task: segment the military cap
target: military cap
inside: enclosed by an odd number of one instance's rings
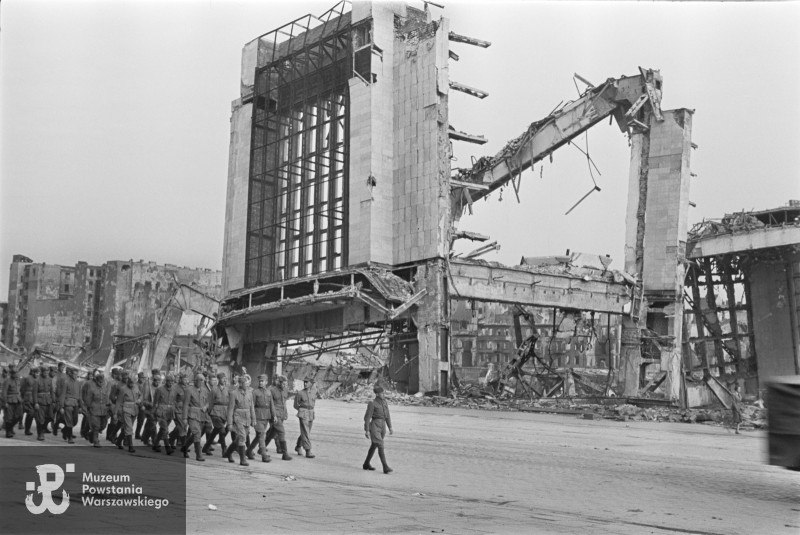
[[[265,374],[260,374],[258,377],[258,379],[259,381],[264,380],[264,381],[268,380],[268,376]]]
[[[197,372],[194,377],[196,379],[200,378],[201,379],[205,379],[205,374],[202,372]]]
[[[226,374],[222,372],[216,374],[217,378],[221,380],[226,377]]]
[[[383,393],[384,391],[383,387],[379,386],[381,385],[376,385],[373,390],[375,394]]]
[[[276,375],[276,380],[279,381],[287,381],[287,377],[284,375],[278,375],[277,377]]]
[[[139,371],[137,375],[139,378],[143,378],[147,376],[146,375],[145,373],[140,371],[140,373]]]

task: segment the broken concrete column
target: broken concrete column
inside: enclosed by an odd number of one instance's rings
[[[692,110],[678,109],[663,112],[663,122],[650,116],[647,122],[649,130],[631,135],[632,147],[626,227],[625,270],[636,275],[641,285],[643,305],[639,315],[643,325],[656,323],[662,326],[657,334],[672,341],[662,351],[659,365],[668,374],[665,383],[667,399],[680,399],[680,355],[682,336],[682,309],[686,243],[688,224]],[[626,394],[632,396],[634,380],[638,389],[638,365],[636,371],[631,367],[625,385]],[[647,322],[648,317],[655,314],[665,321]]]
[[[427,292],[412,314],[412,318],[417,328],[417,338],[419,346],[419,392],[441,391],[442,387],[446,388],[447,383],[441,384],[442,377],[449,378],[450,371],[448,353],[448,338],[446,312],[447,295],[444,276],[446,269],[442,260],[435,260],[419,266],[415,279],[415,292],[425,288]]]

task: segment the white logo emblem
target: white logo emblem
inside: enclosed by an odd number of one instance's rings
[[[64,513],[70,505],[69,499],[69,495],[66,491],[62,491],[62,498],[60,503],[57,505],[53,499],[53,492],[57,492],[64,482],[65,477],[64,472],[59,465],[53,464],[45,464],[36,466],[39,477],[39,484],[37,487],[35,482],[26,482],[26,490],[31,492],[35,491],[42,495],[41,503],[35,506],[33,493],[27,495],[25,501],[27,509],[33,514],[37,515],[42,513],[46,510],[55,515]],[[71,473],[75,471],[75,465],[71,463],[66,464],[66,472]],[[52,474],[54,476],[51,481],[49,476]]]

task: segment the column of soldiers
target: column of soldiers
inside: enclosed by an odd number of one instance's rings
[[[0,406],[7,438],[15,437],[14,427],[22,422],[26,435],[32,435],[32,422],[36,423],[37,440],[43,441],[50,425],[54,436],[60,431],[64,440],[71,444],[75,442],[74,430],[80,420],[79,434],[94,447],[101,447],[100,439],[105,429],[106,440],[131,453],[135,452],[134,439],[160,453],[162,443],[168,456],[179,448],[186,459],[190,457],[189,450],[193,447],[196,461],[205,462],[204,456],[213,455],[215,438],[222,449],[222,455],[230,462],[235,462],[233,454],[237,453],[241,465],[248,466],[247,460],[255,460],[255,449],[263,462],[271,462],[266,448],[273,439],[283,460],[293,460],[288,451],[284,423],[288,417],[286,402],[289,396],[286,377],[280,374],[269,387],[267,375],[259,375],[257,388],[251,388],[250,375],[235,376],[235,388],[228,387],[226,374],[211,375],[207,384],[204,372],[195,373],[192,386],[187,384],[187,374],[180,373],[177,379],[171,374],[162,379],[160,370],[152,370],[149,381],[143,372],[136,376],[117,368],[111,369],[111,380],[107,382],[101,369],[90,372],[82,382],[78,378],[76,369],[60,363],[58,367],[34,367],[24,379],[20,379],[14,366],[3,368],[0,386]],[[313,381],[306,379],[303,390],[295,394],[294,407],[298,412],[301,430],[295,446],[296,454],[312,458],[310,437],[316,396]],[[256,432],[254,438],[250,438],[250,427]],[[230,432],[230,444],[225,442]]]

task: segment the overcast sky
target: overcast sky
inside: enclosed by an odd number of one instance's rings
[[[24,254],[39,262],[73,265],[81,260],[97,264],[113,259],[139,259],[197,267],[221,269],[231,101],[238,97],[241,47],[249,40],[307,13],[321,14],[335,2],[136,1],[4,0],[0,6],[0,67],[2,96],[0,162],[0,301],[7,297],[7,267],[13,254]],[[450,120],[457,129],[486,136],[490,141],[482,147],[456,142],[456,166],[469,166],[470,157],[492,154],[563,101],[578,96],[572,78],[576,72],[597,84],[610,77],[638,74],[637,66],[660,69],[664,79],[663,109],[694,108],[693,168],[691,223],[735,211],[778,207],[800,197],[800,3],[455,2],[443,0],[446,9],[431,8],[436,16],[450,17],[452,31],[493,42],[487,50],[453,42],[461,61],[451,62],[450,79],[490,92],[484,101],[451,91]],[[463,216],[458,227],[491,235],[503,248],[483,258],[514,264],[523,255],[562,254],[565,249],[612,255],[615,268],[621,268],[630,147],[615,125],[601,123],[588,133],[589,152],[602,174],[596,178],[600,188],[567,217],[563,214],[593,186],[584,156],[570,146],[555,152],[554,161],[523,175],[519,205],[511,189],[476,204],[474,216]]]

